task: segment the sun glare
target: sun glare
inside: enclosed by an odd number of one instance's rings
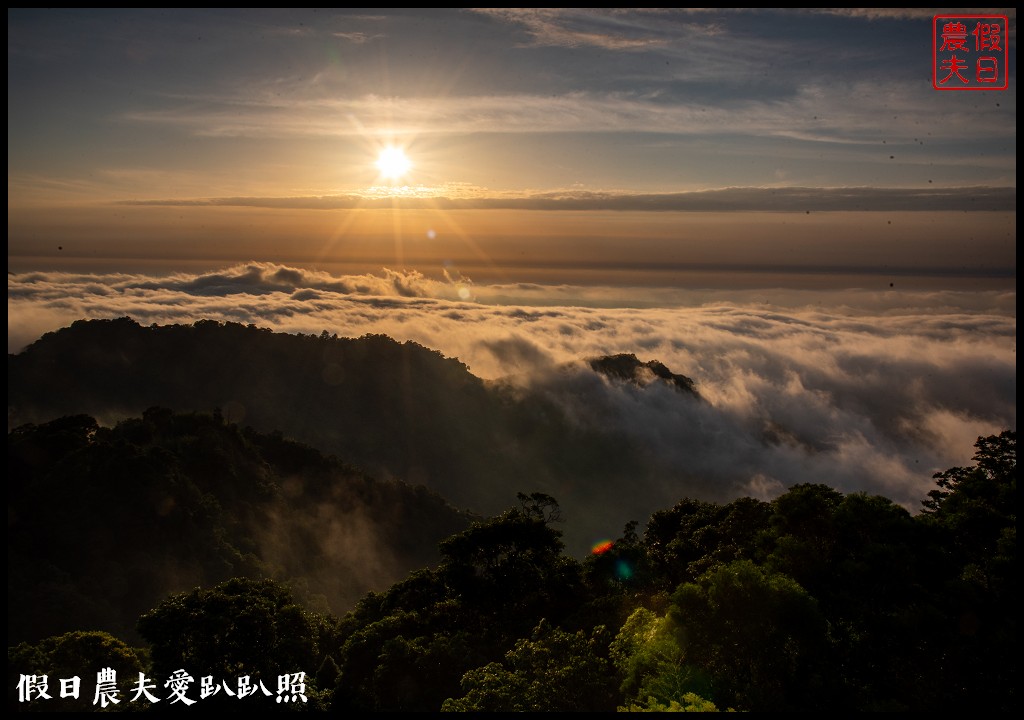
[[[379,154],[376,164],[382,176],[389,181],[394,181],[405,175],[413,165],[401,148],[391,146],[383,149]]]

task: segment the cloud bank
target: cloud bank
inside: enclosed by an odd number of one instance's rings
[[[344,276],[268,263],[248,263],[215,272],[165,275],[37,273],[8,274],[9,352],[15,352],[41,334],[80,319],[130,316],[144,324],[185,323],[204,318],[255,324],[281,331],[350,336],[378,333],[416,342],[462,360],[481,378],[508,384],[513,392],[542,394],[579,423],[615,427],[650,459],[642,485],[630,491],[645,497],[624,502],[632,511],[655,510],[691,492],[722,501],[743,494],[769,498],[800,482],[824,482],[845,492],[864,491],[886,495],[914,510],[930,488],[932,472],[969,462],[975,438],[1016,426],[1015,292],[723,291],[712,292],[646,288],[631,295],[629,289],[530,284],[481,285],[464,278],[431,279],[413,271]],[[621,386],[591,372],[581,360],[611,353],[636,353],[641,360],[657,359],[693,379],[705,403],[681,403],[671,388]]]
[[[795,187],[737,188],[671,193],[636,193],[569,190],[539,193],[495,194],[484,189],[464,185],[439,187],[392,187],[386,197],[364,194],[306,197],[227,197],[223,198],[128,200],[117,204],[136,206],[204,207],[245,207],[324,210],[353,209],[395,209],[479,210],[484,209],[576,211],[750,212],[895,211],[942,212],[952,210],[975,211],[1015,211],[1017,190],[1013,187],[893,188],[803,188]]]

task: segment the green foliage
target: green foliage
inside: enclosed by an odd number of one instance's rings
[[[796,579],[807,587],[817,590],[819,584],[827,582],[831,572],[831,561],[835,542],[834,513],[844,498],[842,494],[826,485],[803,484],[795,486],[774,501],[770,523],[775,547],[768,561],[773,568]]]
[[[724,506],[692,499],[683,499],[671,509],[654,513],[649,521],[644,538],[650,561],[658,576],[664,580],[663,589],[670,590],[685,582],[692,582],[714,566],[740,559],[758,560],[762,552],[762,539],[768,528],[773,509],[770,504],[751,498],[740,498]]]
[[[46,712],[59,711],[92,711],[97,673],[108,667],[116,672],[120,703],[127,705],[128,692],[145,667],[138,652],[122,641],[105,632],[95,631],[72,631],[59,636],[48,637],[34,644],[24,643],[8,648],[8,674],[9,710]],[[28,703],[18,702],[17,688],[21,675],[47,675],[50,699],[35,699]],[[81,678],[80,694],[78,698],[60,696],[60,679]]]
[[[963,506],[969,507],[977,501],[1003,509],[1012,508],[1012,495],[1009,491],[1015,489],[1016,447],[1016,431],[1005,431],[998,436],[979,437],[976,443],[975,466],[951,468],[933,475],[939,488],[928,492],[929,500],[922,501],[927,513],[939,513],[954,514]]]
[[[569,605],[580,588],[581,581],[579,564],[561,556],[563,547],[559,533],[546,522],[544,513],[527,513],[514,509],[485,522],[476,523],[468,529],[443,541],[439,546],[443,558],[438,573],[451,593],[481,616],[492,619],[495,613],[503,620],[503,634],[515,637],[526,633],[539,618],[549,614],[561,614],[560,607]],[[479,630],[489,633],[486,621]],[[558,512],[556,505],[546,513]]]
[[[664,631],[665,619],[657,617],[653,612],[645,608],[638,608],[623,625],[609,649],[610,657],[624,678],[621,689],[628,695],[635,695],[639,688],[644,677],[655,674],[663,667],[678,665],[682,658],[682,653],[673,635]]]
[[[480,524],[444,543],[442,566],[367,599],[349,621],[355,629],[346,648],[342,685],[359,677],[361,663],[371,666],[370,678],[392,678],[369,687],[362,709],[380,707],[381,698],[402,696],[398,673],[378,664],[379,649],[387,644],[390,665],[460,631],[465,654],[474,656],[474,664],[463,664],[462,691],[450,693],[446,710],[527,709],[544,707],[551,688],[539,679],[544,673],[558,679],[567,662],[550,668],[541,662],[543,643],[525,639],[524,618],[561,617],[551,625],[567,636],[611,620],[621,628],[606,652],[612,664],[606,679],[621,686],[615,705],[629,711],[704,711],[727,707],[765,711],[819,711],[838,706],[855,710],[937,709],[969,702],[963,687],[983,688],[998,709],[1013,698],[1015,611],[1006,601],[1015,597],[1015,527],[999,528],[991,553],[979,546],[973,564],[952,564],[941,513],[915,518],[888,499],[856,493],[846,496],[824,485],[800,485],[768,504],[747,498],[724,505],[688,500],[653,516],[642,541],[630,525],[608,551],[585,560],[582,587],[577,574],[565,574],[557,533],[546,527],[544,512],[531,503]],[[645,570],[626,581],[614,575],[614,561],[627,557]],[[655,605],[661,588],[682,577],[665,616]]]
[[[150,607],[137,626],[151,647],[154,678],[183,667],[195,676],[271,678],[285,672],[305,671],[311,708],[356,711],[607,710],[689,712],[735,707],[751,711],[1015,710],[1018,675],[1015,432],[979,439],[974,466],[941,472],[918,518],[884,497],[840,493],[824,484],[795,486],[770,503],[744,497],[724,505],[689,498],[653,515],[641,539],[633,522],[608,551],[579,562],[563,556],[559,504],[547,493],[518,494],[519,507],[470,526],[435,494],[396,483],[377,483],[307,446],[226,423],[223,413],[183,415],[153,407],[140,417],[106,429],[82,414],[9,432],[9,640],[54,636],[8,649],[11,690],[22,673],[92,676],[96,662],[118,668],[122,683],[145,664],[138,654],[105,633],[58,633],[76,626],[110,628]],[[473,393],[483,392],[458,366],[379,336],[346,343],[326,336],[286,340],[254,329],[200,323],[166,332],[190,334],[208,362],[232,346],[221,334],[273,351],[254,364],[267,369],[299,359],[309,365],[308,391],[323,380],[321,362],[335,368],[329,391],[353,408],[367,407],[380,392],[392,437],[341,418],[337,424],[353,443],[399,444],[403,468],[444,467],[436,428],[415,430],[416,416],[460,381]],[[340,588],[363,595],[356,571],[367,564],[389,565],[392,552],[408,559],[393,575],[426,565],[384,591],[368,593],[341,623],[305,610],[297,598],[321,598]],[[381,375],[364,389],[351,375],[385,358],[396,367],[429,366],[442,384],[432,389]],[[117,321],[101,329],[126,357],[126,370],[150,357],[133,324]],[[556,447],[562,440],[540,404],[513,412],[515,426]],[[273,581],[227,577],[301,576],[293,592]],[[447,399],[435,425],[442,427],[459,409]],[[477,429],[461,429],[458,442],[472,444]],[[613,641],[600,627],[620,628]],[[83,681],[83,710],[92,697]],[[580,443],[565,452],[586,455]]]
[[[472,644],[466,634],[457,632],[451,635],[438,633],[409,639],[401,636],[388,638],[380,649],[373,678],[373,691],[378,700],[376,710],[385,712],[418,709],[425,707],[438,708],[447,696],[447,692],[459,679],[459,670],[469,657],[473,656]]]
[[[597,628],[589,638],[584,632],[567,633],[542,620],[528,639],[519,639],[501,663],[494,662],[466,673],[462,679],[463,697],[445,700],[441,710],[451,712],[602,712],[614,708],[614,696],[608,688],[609,664],[600,654],[601,642],[598,637],[604,628]]]
[[[747,560],[740,560],[710,571],[696,583],[682,585],[674,595],[669,617],[687,662],[702,668],[713,678],[713,697],[717,701],[746,710],[777,711],[813,707],[815,695],[821,684],[821,665],[826,644],[826,624],[818,609],[816,601],[798,584],[786,576],[768,571]]]
[[[289,589],[275,581],[235,578],[208,590],[199,589],[170,597],[139,619],[139,633],[151,644],[152,670],[157,678],[163,679],[175,670],[184,669],[194,677],[211,676],[217,681],[235,682],[238,677],[251,676],[254,683],[261,678],[273,692],[278,675],[303,672],[315,705],[325,701],[324,693],[317,693],[316,676],[334,639],[336,629],[330,619],[310,613],[295,602]],[[218,695],[203,701],[209,703],[224,699]]]
[[[668,620],[645,608],[638,608],[623,625],[609,649],[610,657],[623,678],[621,689],[626,699],[626,706],[619,710],[645,709],[650,711],[693,705],[687,697],[698,698],[697,693],[707,694],[711,689],[709,678],[693,665],[687,665],[675,632]]]
[[[716,705],[694,693],[685,693],[682,698],[682,702],[671,700],[667,703],[662,703],[654,697],[648,697],[644,704],[631,703],[619,711],[626,712],[719,712]]]
[[[378,482],[302,444],[228,424],[220,415],[176,414],[164,408],[150,408],[139,418],[125,420],[113,428],[102,428],[89,416],[75,416],[14,430],[8,435],[9,491],[9,642],[34,639],[81,627],[100,628],[135,642],[135,619],[165,596],[197,586],[208,587],[237,576],[297,578],[309,597],[321,596],[320,607],[351,607],[373,584],[398,578],[412,569],[438,562],[438,540],[468,525],[468,518],[430,491],[396,482]]]
[[[437,711],[446,698],[459,697],[463,675],[503,656],[519,638],[527,636],[543,617],[557,624],[582,603],[584,591],[579,564],[562,556],[561,534],[546,522],[558,508],[553,498],[532,496],[529,500],[541,500],[536,511],[513,509],[446,539],[440,546],[442,561],[435,570],[418,571],[386,592],[367,596],[342,623],[343,643],[339,656],[341,677],[335,693],[335,711],[401,710],[406,711]]]
[[[974,466],[956,467],[934,475],[938,488],[930,493],[923,520],[936,534],[935,540],[944,563],[939,569],[945,582],[938,589],[944,599],[942,625],[949,638],[942,673],[966,678],[956,688],[969,687],[975,695],[991,698],[990,708],[1003,711],[1015,709],[1019,653],[1016,645],[1019,605],[1019,574],[1016,569],[1016,431],[1006,431],[997,436],[978,437]],[[946,685],[935,691],[946,707],[966,707],[965,699]]]
[[[1016,432],[1006,431],[998,436],[979,437],[976,444],[975,465],[970,467],[955,467],[934,475],[938,488],[929,492],[929,500],[923,502],[926,512],[938,522],[954,531],[961,547],[968,552],[990,553],[994,550],[1002,528],[1015,524],[1016,504]]]

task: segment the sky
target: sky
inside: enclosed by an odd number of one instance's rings
[[[894,265],[1007,273],[1015,266],[1015,24],[1007,40],[1011,83],[1008,91],[944,92],[932,89],[932,10],[732,11],[537,9],[515,10],[48,10],[8,10],[9,255],[20,269],[34,256],[65,262],[77,259],[205,259],[408,265],[436,274],[443,260],[472,264],[491,277],[523,258],[527,267],[583,259],[614,265],[631,260],[675,265]],[[413,166],[399,178],[382,178],[375,161],[386,146],[403,149]],[[872,242],[859,259],[844,212],[876,212],[858,232]],[[739,244],[751,225],[767,236]],[[910,249],[890,249],[897,234]]]
[[[711,473],[718,453],[742,455],[748,485],[769,494],[795,480],[819,477],[825,464],[845,463],[843,489],[883,489],[910,506],[929,489],[930,472],[969,461],[976,436],[1015,427],[1016,129],[1015,10],[971,11],[1009,15],[1007,91],[937,91],[932,85],[932,9],[729,10],[623,9],[124,10],[8,9],[8,349],[15,353],[42,333],[82,318],[130,314],[141,322],[190,322],[201,317],[250,322],[289,332],[387,333],[460,357],[483,378],[549,383],[552,369],[600,353],[633,352],[693,378],[704,397],[736,422],[687,449]],[[376,163],[386,148],[401,149],[411,166],[389,178]],[[793,442],[759,445],[764,425],[782,419]]]

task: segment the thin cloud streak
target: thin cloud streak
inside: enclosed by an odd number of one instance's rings
[[[991,138],[1015,138],[1015,130],[1000,113],[980,113],[973,107],[946,110],[941,116],[934,115],[935,100],[923,90],[896,82],[876,83],[841,81],[828,85],[811,79],[795,88],[790,96],[770,100],[743,98],[712,101],[671,97],[654,90],[648,93],[581,90],[545,95],[515,93],[488,95],[483,94],[429,98],[369,94],[341,99],[328,88],[317,87],[311,97],[287,91],[284,98],[279,87],[237,96],[167,96],[168,108],[125,113],[120,118],[127,123],[176,125],[203,137],[360,136],[370,128],[383,135],[408,135],[471,133],[629,132],[677,134],[688,137],[745,135],[765,137],[790,137],[799,132],[819,142],[875,144],[927,137],[930,142],[977,137],[980,132]]]
[[[739,188],[673,193],[626,193],[568,190],[553,192],[516,194],[495,194],[486,189],[464,185],[434,188],[424,187],[392,188],[393,195],[382,197],[355,194],[331,196],[275,198],[246,197],[191,199],[124,200],[118,204],[138,206],[208,206],[335,210],[340,209],[391,209],[395,208],[457,210],[497,209],[518,210],[593,210],[688,212],[716,212],[897,211],[1016,211],[1016,189],[1012,187],[890,188],[801,188],[795,187]]]
[[[622,22],[622,14],[612,10],[598,10],[558,8],[490,8],[472,10],[490,17],[524,27],[532,38],[532,44],[538,46],[562,46],[571,48],[588,45],[608,50],[634,50],[665,46],[670,42],[667,38],[657,37],[650,27],[642,27],[635,23]]]
[[[906,19],[931,20],[935,15],[946,14],[954,14],[959,11],[946,8],[819,8],[807,10],[810,12],[835,15],[854,18],[865,18],[871,20]],[[1015,8],[971,8],[970,14],[1006,15],[1011,19],[1015,18],[1016,13]]]

